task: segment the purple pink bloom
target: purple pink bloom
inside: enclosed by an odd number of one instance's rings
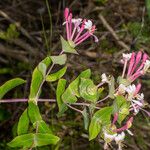
[[[64,15],[65,21],[66,22],[62,23],[66,25],[66,29],[67,39],[68,41],[72,41],[76,47],[78,45],[87,39],[92,36],[93,38],[94,36],[95,42],[98,42],[98,38],[93,34],[95,32],[96,28],[95,24],[94,26],[91,20],[83,19],[81,18],[75,19],[72,17],[72,13],[70,12],[69,8],[66,8],[64,12]]]
[[[139,51],[138,53],[133,52],[130,59],[128,66],[127,77],[128,80],[132,82],[139,77],[145,74],[150,66],[150,61],[148,60],[149,58],[147,54],[142,52],[143,51]]]

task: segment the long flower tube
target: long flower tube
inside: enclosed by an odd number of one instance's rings
[[[66,26],[66,31],[67,39],[68,41],[72,41],[74,44],[76,46],[80,44],[86,40],[90,37],[92,36],[95,40],[95,42],[98,42],[98,38],[94,35],[95,29],[96,31],[96,26],[94,25],[93,24],[91,20],[90,20],[79,18],[76,19],[71,16],[73,16],[69,9],[70,8],[66,8],[64,12],[64,14],[65,22],[64,21],[63,25],[65,24]]]
[[[148,70],[150,66],[150,62],[149,58],[147,54],[142,52],[143,51],[139,51],[138,53],[133,52],[130,59],[128,66],[127,77],[128,80],[132,82],[138,78],[139,77],[145,74]]]

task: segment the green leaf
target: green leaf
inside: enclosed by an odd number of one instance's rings
[[[30,101],[36,101],[36,100],[39,96],[40,93],[38,92],[40,88],[40,86],[43,81],[45,77],[46,71],[48,66],[50,65],[51,61],[50,57],[46,57],[43,61],[42,60],[34,70],[32,75],[32,79],[30,89],[30,93],[29,97]]]
[[[91,79],[80,78],[80,82],[79,87],[80,96],[84,99],[88,101],[94,102],[94,103],[98,100],[99,94],[98,95],[98,90],[97,85],[96,87]]]
[[[47,134],[37,133],[39,134],[35,134],[35,138],[34,142],[35,140],[34,144],[35,142],[35,147],[38,146],[43,146],[51,144],[55,144],[53,145],[57,144],[60,139],[60,138],[52,134]]]
[[[26,134],[15,137],[12,141],[8,143],[8,146],[13,147],[31,147],[31,146],[33,143],[34,138],[34,134],[32,133],[28,134]]]
[[[120,125],[121,123],[126,117],[129,113],[129,106],[130,106],[128,101],[122,96],[117,96],[113,104],[113,110],[115,114],[117,111],[118,115],[118,120],[117,120]]]
[[[61,35],[61,44],[62,44],[62,49],[64,52],[66,52],[66,53],[73,53],[73,54],[78,54],[77,51],[74,49],[74,46],[73,46],[74,44],[73,45],[71,41],[68,42],[68,41],[65,40]],[[70,44],[71,43],[71,44]]]
[[[27,133],[29,126],[29,119],[27,111],[27,109],[24,110],[26,111],[24,111],[19,119],[17,130],[18,135],[25,134]]]
[[[55,64],[64,65],[66,62],[67,58],[66,54],[62,54],[62,55],[55,56],[51,56],[52,62]]]
[[[117,80],[117,82],[120,84],[118,85],[122,84],[126,86],[129,86],[131,83],[129,80],[125,79],[120,76],[119,76]]]
[[[62,97],[61,97],[65,90],[66,82],[66,80],[64,79],[60,79],[58,82],[56,93],[56,97],[59,110],[59,112],[58,116],[61,116],[67,109],[67,107],[65,103],[63,102]]]
[[[84,126],[85,130],[87,130],[89,125],[89,115],[87,111],[87,108],[85,107],[82,113],[84,121]]]
[[[19,34],[19,32],[17,32],[16,28],[16,24],[10,24],[9,27],[8,27],[6,32],[1,31],[0,34],[0,38],[7,41],[8,40],[12,40],[16,38],[18,38]]]
[[[25,80],[18,78],[14,78],[16,79],[12,79],[6,82],[1,86],[0,87],[0,99],[2,99],[5,94],[9,91],[17,86],[18,86],[26,82]]]
[[[51,82],[53,82],[61,78],[65,73],[67,69],[66,65],[65,67],[64,67],[55,73],[51,74],[47,76],[46,81]]]
[[[115,88],[115,84],[114,86],[115,82],[113,75],[110,80],[109,87],[109,97],[113,99],[114,99]]]
[[[102,126],[106,126],[106,125],[110,124],[111,120],[110,119],[112,111],[112,107],[107,107],[103,108],[97,111],[92,118],[89,128],[89,140],[91,140],[97,137],[98,134],[100,133]]]
[[[53,145],[58,144],[56,143],[60,140],[59,137],[52,135],[54,134],[36,133],[37,134],[29,133],[31,134],[27,134],[18,136],[12,140],[12,141],[8,143],[8,146],[13,147],[24,147],[28,148],[32,146],[33,144],[33,147],[38,147],[47,145],[51,144],[55,144]]]
[[[42,118],[38,107],[35,103],[31,101],[31,102],[28,103],[28,114],[31,122],[34,123],[40,121],[38,122],[42,121]]]
[[[86,78],[90,78],[91,74],[91,71],[88,69],[84,71],[73,81],[72,81],[66,90],[63,94],[62,96],[62,100],[66,103],[71,103],[69,104],[74,103],[77,101],[77,97],[80,97],[79,90],[79,85],[80,79],[81,77]]]
[[[33,126],[35,129],[38,128],[38,132],[41,133],[50,133],[51,135],[52,131],[46,123],[42,120],[40,121],[38,121],[33,124]]]
[[[19,34],[19,32],[17,32],[16,25],[14,24],[10,24],[8,29],[7,30],[7,39],[5,40],[10,40],[16,38],[18,38]]]

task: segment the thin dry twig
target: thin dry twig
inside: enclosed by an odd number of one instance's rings
[[[112,27],[111,27],[102,14],[99,14],[98,18],[99,16],[99,18],[102,22],[104,26],[112,35],[118,44],[120,46],[125,49],[129,51],[130,49],[130,47],[122,41],[120,39]]]
[[[17,28],[18,28],[18,31],[19,29],[24,36],[25,36],[36,45],[37,45],[37,43],[30,35],[20,24],[16,23],[16,21],[9,16],[9,15],[4,12],[5,11],[0,10],[0,16],[4,17],[4,18],[12,23],[15,23]]]
[[[18,50],[13,50],[9,48],[5,47],[1,44],[0,45],[0,54],[4,54],[3,55],[11,57],[17,60],[22,61],[27,63],[28,61],[27,57],[25,55],[27,54],[23,51],[20,50],[16,51]]]

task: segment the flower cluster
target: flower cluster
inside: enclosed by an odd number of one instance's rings
[[[94,26],[91,20],[84,19],[80,18],[74,19],[76,18],[73,18],[72,14],[68,8],[66,8],[64,12],[65,23],[64,21],[63,25],[66,25],[66,29],[67,39],[69,42],[69,43],[73,43],[74,47],[78,45],[90,37],[93,36],[95,40],[95,42],[98,42],[98,38],[93,34],[95,32],[96,28],[95,24]]]
[[[129,81],[132,82],[138,78],[139,77],[145,74],[146,74],[146,71],[147,73],[149,66],[150,68],[150,63],[149,58],[147,54],[142,52],[143,51],[139,51],[137,54],[134,52],[130,54],[123,54],[124,66],[124,71],[123,76],[124,78],[124,74],[126,70],[127,64],[128,63],[128,67],[127,74],[126,76]],[[127,62],[129,61],[129,63]]]
[[[130,84],[128,86],[123,84],[120,84],[117,91],[117,94],[123,95],[126,99],[126,100],[131,102],[130,111],[134,111],[134,115],[136,115],[139,111],[140,109],[144,111],[149,115],[150,115],[149,112],[148,112],[141,107],[144,107],[144,94],[142,93],[140,93],[141,87],[142,86],[141,83],[139,83],[136,85],[131,83],[134,81],[139,77],[146,74],[150,66],[150,63],[149,56],[145,53],[141,51],[137,52],[139,53],[132,52],[134,53],[127,54],[123,54],[123,59],[124,67],[122,75],[122,78],[126,78],[127,82],[128,80]],[[126,72],[126,76],[125,74]]]
[[[119,112],[115,112],[113,118],[109,131],[109,132],[106,130],[103,131],[104,135],[105,144],[104,148],[106,148],[111,141],[115,141],[118,145],[118,149],[121,150],[123,139],[124,141],[125,135],[125,131],[127,131],[130,135],[134,135],[133,134],[129,129],[132,125],[135,114],[136,116],[140,110],[144,111],[148,116],[150,116],[150,112],[149,112],[143,108],[145,105],[144,98],[144,94],[140,92],[142,85],[141,83],[134,84],[133,82],[141,76],[146,74],[147,73],[150,66],[150,62],[149,58],[147,54],[141,51],[137,52],[139,53],[132,52],[134,53],[127,54],[123,54],[123,58],[122,61],[124,65],[121,80],[122,80],[119,84],[118,88],[116,88],[114,95],[115,96],[123,96],[129,105],[129,116],[130,116],[122,127],[118,128],[117,127],[117,122],[119,118]],[[108,83],[110,82],[109,77],[108,77],[104,74],[102,74],[101,79],[102,77],[102,82]]]

